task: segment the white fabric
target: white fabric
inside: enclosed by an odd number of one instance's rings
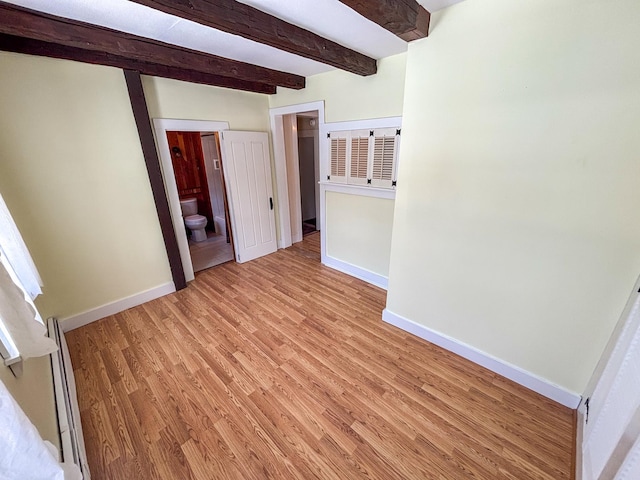
[[[41,293],[41,280],[33,261],[1,195],[0,196],[0,320],[11,338],[18,352],[10,352],[11,356],[17,353],[24,359],[45,355],[56,351],[57,347],[54,341],[46,337],[47,330],[39,313],[33,302],[34,298]]]
[[[0,253],[7,258],[13,269],[20,281],[20,283],[29,295],[31,299],[42,293],[41,289],[42,283],[41,279],[29,252],[7,207],[0,193]]]
[[[47,330],[28,293],[23,290],[19,284],[19,280],[5,256],[1,254],[0,259],[0,318],[14,343],[22,359],[46,355],[58,350],[55,342],[46,336]]]
[[[60,462],[60,466],[64,473],[64,480],[83,480],[83,476],[77,464],[66,462]],[[59,451],[54,445],[47,441],[43,441],[49,450],[55,458],[59,458]]]
[[[2,382],[0,382],[0,480],[65,480],[63,469],[40,436],[37,430],[29,420],[10,394]]]

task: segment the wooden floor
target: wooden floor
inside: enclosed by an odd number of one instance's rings
[[[573,412],[454,355],[380,321],[386,292],[319,264],[318,234],[307,236],[302,244],[242,265],[230,263],[201,272],[187,289],[67,333],[75,374],[92,479],[356,479],[560,479],[571,478],[573,430]]]

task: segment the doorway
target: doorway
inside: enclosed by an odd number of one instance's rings
[[[278,194],[279,230],[279,248],[286,248],[297,242],[302,241],[303,233],[321,232],[321,246],[324,247],[323,220],[323,205],[321,199],[320,186],[323,175],[320,159],[326,155],[326,142],[319,141],[324,135],[324,102],[313,102],[309,103],[269,109],[273,143],[276,183]],[[310,165],[311,151],[313,151],[313,189],[311,189],[311,169]],[[311,199],[311,192],[313,192],[313,203]],[[299,163],[302,155],[303,164]],[[306,196],[303,200],[303,190]],[[303,215],[303,201],[305,212]]]
[[[219,121],[189,120],[174,119],[153,119],[154,134],[161,163],[161,169],[164,181],[172,221],[178,245],[183,271],[187,282],[195,279],[185,224],[182,215],[182,210],[180,205],[177,185],[173,169],[171,155],[166,132],[170,131],[193,132],[221,132],[229,129],[229,122]]]
[[[296,114],[298,150],[301,214],[301,228],[303,237],[317,231],[319,212],[319,144],[318,111],[312,111]]]
[[[183,219],[185,223],[189,249],[193,271],[196,272],[234,260],[234,252],[231,240],[231,232],[218,133],[210,132],[166,131],[166,135]]]
[[[318,110],[287,114],[282,116],[283,133],[285,148],[286,170],[288,197],[288,212],[292,243],[301,242],[305,233],[308,234],[317,231],[317,220],[319,216],[319,143]]]
[[[273,193],[271,179],[271,161],[268,145],[268,136],[266,132],[230,131],[228,122],[168,119],[153,119],[154,131],[168,203],[186,282],[191,281],[195,278],[185,223],[183,218],[178,189],[172,163],[171,153],[166,132],[170,131],[215,133],[220,145],[220,169],[224,182],[228,211],[226,223],[236,262],[245,262],[273,252],[277,249]]]

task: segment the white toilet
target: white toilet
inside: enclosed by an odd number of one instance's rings
[[[205,231],[205,228],[207,224],[207,217],[197,214],[197,198],[188,198],[180,201],[183,218],[186,226],[192,233],[192,240],[196,242],[200,242],[207,239],[207,235]]]

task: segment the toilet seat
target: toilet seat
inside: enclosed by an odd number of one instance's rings
[[[197,215],[190,215],[183,218],[187,227],[195,229],[204,228],[207,222],[207,218],[204,216],[195,214]]]

